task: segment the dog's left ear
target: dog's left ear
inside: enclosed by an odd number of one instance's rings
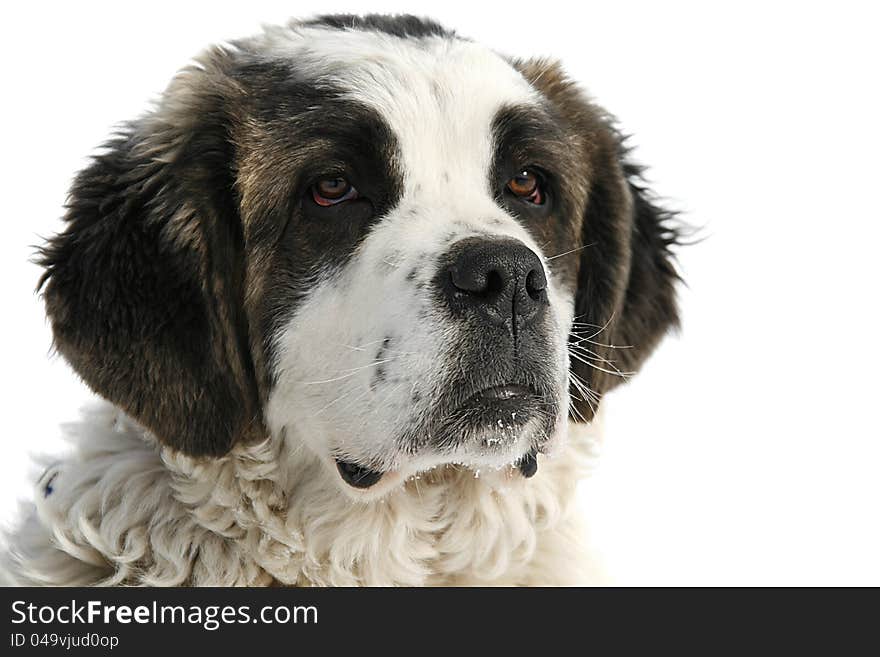
[[[205,53],[198,64],[180,73],[164,95],[156,110],[127,127],[75,180],[70,193],[65,229],[42,249],[44,297],[57,348],[92,389],[127,412],[156,435],[160,441],[190,455],[223,455],[238,441],[260,436],[262,423],[243,299],[245,294],[244,238],[235,190],[234,141],[230,134],[232,100],[239,92],[227,68],[232,65],[227,53],[218,49]]]
[[[521,72],[549,101],[552,113],[563,123],[570,137],[573,166],[581,170],[585,178],[580,205],[580,245],[575,310],[575,324],[569,339],[573,378],[571,393],[577,419],[591,420],[603,394],[622,382],[639,368],[663,336],[679,322],[674,286],[679,280],[671,249],[680,241],[674,215],[661,207],[644,184],[640,168],[629,161],[626,147],[610,116],[590,100],[565,75],[558,63],[544,60],[514,62]]]
[[[620,136],[605,118],[591,142],[595,148],[583,221],[581,258],[575,302],[575,325],[569,340],[572,357],[572,371],[580,382],[572,384],[573,402],[583,418],[591,419],[603,394],[617,386],[638,370],[663,336],[679,324],[675,288],[679,279],[671,249],[680,241],[672,213],[660,207],[642,181],[640,168],[629,162]]]
[[[572,335],[572,343],[592,352],[596,367],[590,367],[589,379],[599,394],[606,392],[637,371],[665,334],[678,326],[679,320],[675,286],[681,280],[674,264],[673,247],[680,243],[680,232],[673,213],[661,207],[643,181],[641,167],[627,161],[625,148],[618,142],[617,152],[607,164],[614,173],[596,178],[587,202],[584,231],[585,244],[607,245],[607,252],[618,254],[619,266],[610,270],[618,272],[618,278],[604,282],[613,304],[603,303],[595,298],[595,281],[603,276],[596,266],[596,254],[583,253],[575,304],[577,316],[583,317]],[[616,226],[617,234],[612,230],[602,230],[608,226]],[[586,376],[585,365],[581,364],[581,375]]]

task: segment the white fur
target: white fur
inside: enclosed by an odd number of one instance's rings
[[[307,451],[291,454],[282,435],[250,447],[237,447],[224,458],[196,460],[159,446],[148,433],[108,404],[100,404],[73,428],[74,454],[49,468],[35,487],[35,504],[24,527],[12,535],[4,569],[9,583],[28,585],[264,585],[275,583],[294,585],[552,585],[602,582],[601,569],[586,547],[574,496],[575,482],[587,472],[597,435],[596,425],[578,425],[563,451],[552,458],[542,457],[537,475],[526,481],[512,467],[479,475],[458,466],[439,469],[398,487],[377,503],[353,501],[340,490],[334,478]],[[44,484],[54,475],[51,495],[44,496]]]
[[[420,289],[405,277],[416,266],[419,271],[418,281],[431,281],[437,269],[437,259],[455,242],[475,235],[516,238],[543,257],[542,250],[525,228],[496,203],[489,182],[493,152],[492,121],[503,107],[537,105],[538,94],[514,68],[492,51],[471,42],[438,37],[403,39],[375,32],[277,28],[255,42],[260,50],[296,58],[297,66],[350,91],[348,97],[375,109],[390,127],[400,147],[400,168],[405,174],[401,201],[369,234],[344,270],[322,275],[276,342],[278,379],[268,404],[267,417],[272,432],[286,431],[293,444],[303,443],[334,471],[333,455],[344,454],[351,460],[390,471],[379,484],[363,492],[342,485],[352,496],[377,498],[412,475],[452,461],[478,468],[500,468],[527,452],[538,428],[529,426],[515,434],[502,429],[486,438],[505,448],[488,451],[463,448],[453,455],[424,450],[416,455],[404,455],[395,441],[410,420],[426,412],[433,391],[444,388],[455,365],[457,327],[437,312],[430,287]],[[569,362],[566,341],[573,317],[573,300],[558,289],[546,267],[549,298],[555,324],[553,358],[558,370],[557,398],[561,409],[567,408]],[[392,348],[380,359],[390,381],[373,389],[369,383],[377,366],[373,359],[386,336],[393,337]],[[560,422],[551,445],[565,439],[565,422]],[[421,402],[411,402],[414,390],[421,392]]]
[[[193,459],[162,447],[144,430],[107,404],[94,411],[76,428],[74,455],[49,468],[36,487],[34,511],[10,540],[6,577],[18,584],[269,585],[573,584],[597,581],[598,572],[584,545],[574,498],[576,481],[585,473],[596,425],[568,432],[568,336],[574,301],[559,289],[546,266],[554,339],[552,359],[558,370],[557,393],[561,411],[551,456],[539,455],[538,473],[527,481],[511,463],[532,445],[534,426],[512,434],[502,427],[496,433],[504,448],[489,455],[473,447],[451,454],[401,455],[393,440],[407,421],[425,411],[431,394],[448,381],[457,328],[436,313],[430,294],[405,277],[416,266],[419,281],[430,281],[436,270],[436,257],[461,238],[477,235],[514,237],[545,258],[528,232],[495,201],[487,183],[492,154],[491,120],[502,107],[537,102],[536,92],[512,67],[494,53],[469,42],[439,38],[402,39],[371,32],[346,32],[295,27],[274,29],[236,46],[296,58],[297,65],[351,91],[349,96],[379,111],[398,138],[405,189],[398,205],[369,234],[341,271],[315,273],[318,282],[276,339],[277,382],[265,411],[270,433],[260,445],[238,446],[222,458]],[[390,471],[366,493],[343,485],[330,455],[343,453],[360,462],[382,463]],[[375,348],[387,335],[394,337],[386,365],[391,382],[372,388]],[[416,386],[423,392],[421,403],[411,401]]]

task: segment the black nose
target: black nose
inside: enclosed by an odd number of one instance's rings
[[[452,307],[456,310],[475,313],[492,323],[509,325],[515,337],[518,329],[536,319],[548,304],[546,290],[547,283],[542,263],[539,257],[523,243],[514,239],[467,238],[453,245],[448,254],[448,266],[440,275],[446,279],[441,286],[444,290]]]

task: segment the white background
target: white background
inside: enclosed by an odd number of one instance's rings
[[[251,34],[262,24],[329,11],[406,11],[430,15],[503,53],[553,56],[634,134],[638,158],[650,166],[655,188],[704,230],[705,242],[681,251],[683,327],[680,337],[668,339],[633,382],[607,399],[607,432],[599,470],[581,491],[594,536],[616,581],[627,584],[880,584],[878,373],[878,155],[880,151],[877,17],[869,15],[870,3],[726,3],[548,2],[497,3],[375,2],[237,2],[70,3],[2,10],[2,99],[0,103],[2,210],[2,457],[0,461],[0,520],[10,522],[18,499],[28,493],[29,453],[58,448],[59,424],[73,419],[90,394],[61,359],[50,355],[50,334],[34,288],[40,271],[28,261],[41,237],[58,230],[67,187],[73,175],[118,122],[137,116],[189,58],[210,42]]]

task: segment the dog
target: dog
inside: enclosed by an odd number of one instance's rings
[[[299,21],[208,49],[177,75],[151,111],[123,128],[74,180],[62,230],[40,252],[42,291],[57,350],[103,401],[72,428],[73,453],[48,465],[36,485],[33,507],[10,537],[4,570],[10,583],[48,585],[561,585],[595,582],[601,575],[585,544],[573,492],[589,466],[599,430],[601,397],[638,369],[665,333],[678,324],[675,252],[682,230],[649,190],[614,121],[550,60],[522,60],[500,55],[431,21],[410,16],[334,15]]]

